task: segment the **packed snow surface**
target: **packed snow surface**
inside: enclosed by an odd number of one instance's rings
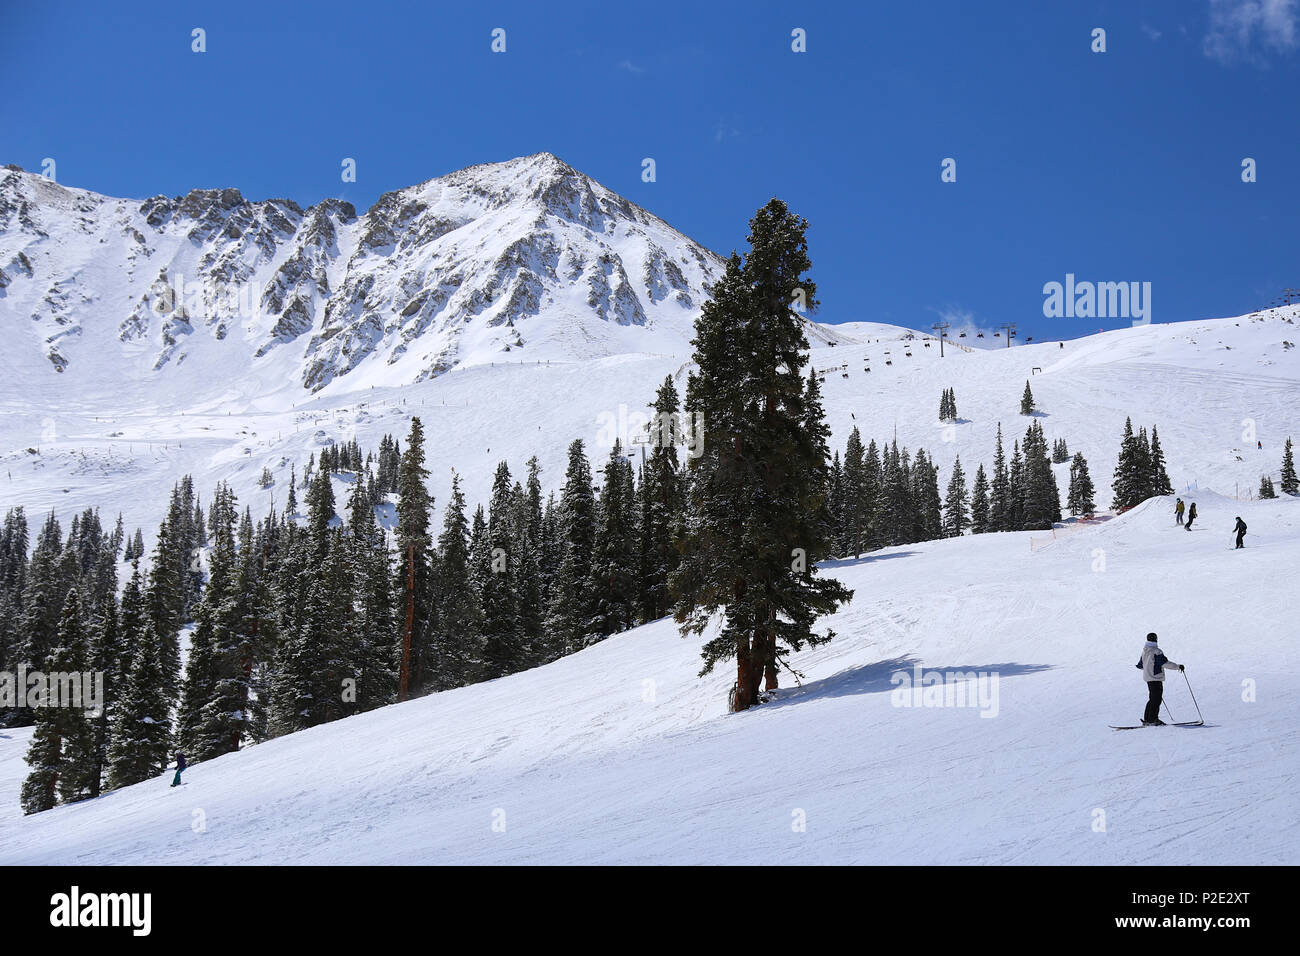
[[[1299,862],[1300,676],[1294,643],[1300,599],[1290,579],[1300,561],[1300,500],[1244,503],[1202,494],[1198,529],[1188,533],[1174,524],[1170,499],[1158,499],[1033,551],[1029,533],[986,535],[889,549],[827,568],[856,591],[852,604],[826,621],[839,634],[832,643],[796,656],[802,687],[785,675],[778,699],[743,714],[724,714],[729,672],[698,679],[698,642],[680,638],[669,620],[648,624],[545,667],[354,717],[191,767],[178,790],[165,777],[31,817],[0,813],[0,863],[120,864],[355,863],[485,863],[1294,864]],[[1147,695],[1134,662],[1148,630],[1186,671],[1206,724],[1114,732],[1106,725],[1136,723]],[[899,706],[893,674],[996,674],[974,706]],[[21,733],[0,740],[3,791],[16,803]],[[1196,719],[1184,675],[1171,673],[1165,697],[1177,720]],[[1237,513],[1251,525],[1245,551],[1233,552],[1230,531]]]

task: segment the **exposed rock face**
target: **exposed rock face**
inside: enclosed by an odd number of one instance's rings
[[[476,166],[383,196],[362,216],[346,201],[329,198],[305,210],[291,199],[249,201],[236,189],[196,189],[183,196],[121,201],[65,187],[12,166],[0,169],[0,309],[36,324],[51,367],[75,375],[80,356],[74,339],[84,330],[111,329],[113,346],[158,372],[177,365],[200,344],[209,358],[214,343],[253,364],[275,360],[306,389],[316,390],[372,364],[389,384],[422,380],[471,361],[585,357],[638,349],[687,348],[696,312],[723,266],[720,258],[546,152],[502,163]]]

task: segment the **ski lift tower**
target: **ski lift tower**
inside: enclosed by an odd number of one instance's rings
[[[1007,333],[1006,342],[1006,347],[1009,348],[1016,329],[1016,323],[1006,323],[999,327]]]
[[[944,353],[943,345],[947,329],[951,326],[946,322],[939,322],[932,325],[932,329],[936,331],[940,346],[940,354],[942,359]]]

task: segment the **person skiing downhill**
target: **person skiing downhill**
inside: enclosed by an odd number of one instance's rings
[[[1244,548],[1243,540],[1248,528],[1241,517],[1237,515],[1234,530],[1236,534],[1236,549],[1240,549]]]
[[[1143,679],[1147,682],[1149,698],[1141,722],[1143,726],[1166,726],[1159,718],[1159,711],[1163,697],[1164,668],[1168,666],[1183,670],[1185,666],[1168,659],[1158,645],[1156,633],[1148,633],[1141,657],[1135,666],[1142,671]]]
[[[1197,514],[1196,504],[1192,503],[1187,513],[1187,518],[1185,526],[1185,529],[1190,531]]]
[[[1182,525],[1184,516],[1185,506],[1181,498],[1178,498],[1176,504],[1175,510],[1176,522],[1178,525]]]
[[[186,767],[186,759],[183,752],[178,751],[176,755],[176,772],[171,786],[174,787],[181,785],[181,773]]]

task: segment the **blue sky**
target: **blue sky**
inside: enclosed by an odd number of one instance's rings
[[[248,198],[292,197],[304,205],[338,195],[365,209],[382,193],[477,163],[549,150],[721,254],[743,245],[748,216],[774,194],[806,217],[823,321],[874,320],[925,328],[943,316],[989,329],[1011,320],[1039,340],[1128,325],[1125,319],[1044,318],[1042,285],[1073,273],[1079,280],[1150,282],[1154,322],[1243,313],[1271,302],[1285,286],[1300,286],[1295,214],[1300,208],[1300,0],[1114,0],[1110,2],[656,3],[250,3],[225,3],[8,3],[0,5],[0,161],[39,171],[46,156],[56,160],[59,182],[118,196],[177,195],[199,186],[237,186]],[[357,160],[357,182],[339,180],[344,157]],[[957,182],[940,182],[941,161],[956,159]],[[207,52],[191,52],[193,28],[205,29]],[[1242,183],[1242,160],[1257,162],[1257,182]],[[1094,28],[1106,30],[1106,53],[1092,53]],[[489,49],[497,26],[506,29],[506,52]],[[791,50],[793,29],[806,30],[806,53]],[[640,178],[645,157],[656,160],[656,182]]]

